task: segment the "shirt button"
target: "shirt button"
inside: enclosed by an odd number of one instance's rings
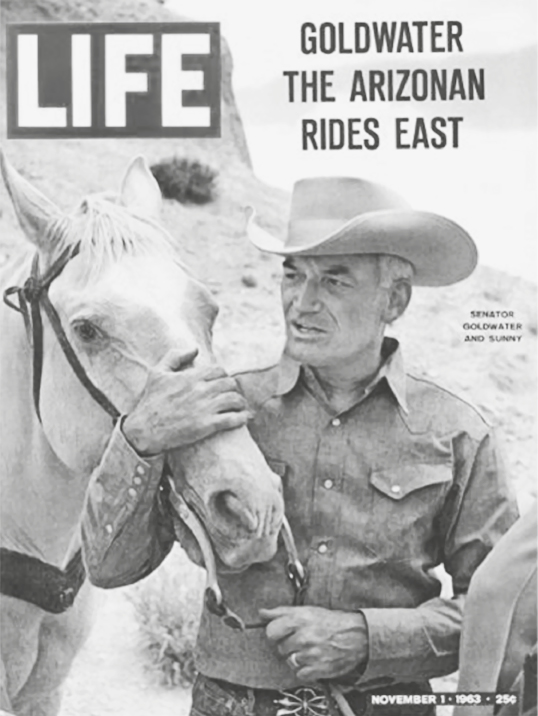
[[[133,480],[134,484],[139,486],[140,485],[142,484],[142,479],[140,477],[136,476]]]
[[[146,471],[144,467],[145,466],[139,465],[136,468],[136,473],[139,475],[144,475]]]
[[[111,524],[107,524],[105,528],[106,532],[109,534],[111,534],[113,531],[113,526]]]
[[[328,490],[332,489],[334,485],[334,483],[332,479],[326,479],[323,483],[323,487]]]
[[[339,418],[335,418],[331,421],[331,425],[335,427],[339,427],[341,425],[341,421]]]
[[[395,494],[397,494],[401,493],[401,487],[398,485],[394,485],[391,487],[391,491]]]
[[[322,554],[326,554],[328,550],[328,545],[325,543],[321,543],[318,547],[318,553]]]
[[[133,498],[137,496],[137,492],[135,488],[129,488],[128,491],[128,495]]]

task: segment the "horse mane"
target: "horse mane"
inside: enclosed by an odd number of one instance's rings
[[[96,194],[84,198],[72,212],[53,219],[47,228],[47,239],[54,247],[54,258],[70,247],[79,246],[80,265],[88,280],[100,274],[104,268],[126,256],[167,255],[190,275],[191,273],[179,258],[177,248],[173,238],[165,229],[152,219],[137,213],[120,204],[115,196],[104,194]]]

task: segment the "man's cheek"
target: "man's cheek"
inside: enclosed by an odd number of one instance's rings
[[[284,315],[286,318],[292,303],[292,297],[290,289],[287,289],[283,287],[281,289],[281,301]]]

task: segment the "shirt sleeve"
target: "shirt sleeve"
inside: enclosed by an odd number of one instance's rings
[[[97,586],[104,588],[112,588],[136,582],[153,571],[163,560],[170,550],[174,540],[174,530],[170,519],[162,507],[159,487],[162,475],[164,460],[162,456],[142,459],[124,438],[121,428],[121,421],[118,421],[99,465],[92,475],[88,487],[81,522],[81,534],[83,558],[90,581]]]
[[[458,435],[453,441],[454,465],[454,483],[447,496],[438,524],[445,570],[452,576],[454,599],[434,598],[415,608],[367,608],[361,610],[367,622],[369,641],[369,656],[366,667],[357,683],[376,682],[380,684],[395,681],[411,681],[434,678],[457,670],[459,642],[465,597],[472,574],[498,540],[518,518],[517,506],[508,485],[502,463],[492,434],[488,433],[482,440],[475,440],[466,434]]]

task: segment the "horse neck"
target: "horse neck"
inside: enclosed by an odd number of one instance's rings
[[[2,546],[29,554],[58,565],[63,564],[77,531],[78,521],[85,493],[86,481],[68,470],[51,449],[35,412],[32,391],[32,353],[21,315],[2,305],[0,309],[0,334],[2,338],[0,353],[0,433],[0,478],[2,486]],[[1,283],[7,285],[20,285],[28,275],[30,263],[22,260],[15,276],[11,274],[10,281]]]

